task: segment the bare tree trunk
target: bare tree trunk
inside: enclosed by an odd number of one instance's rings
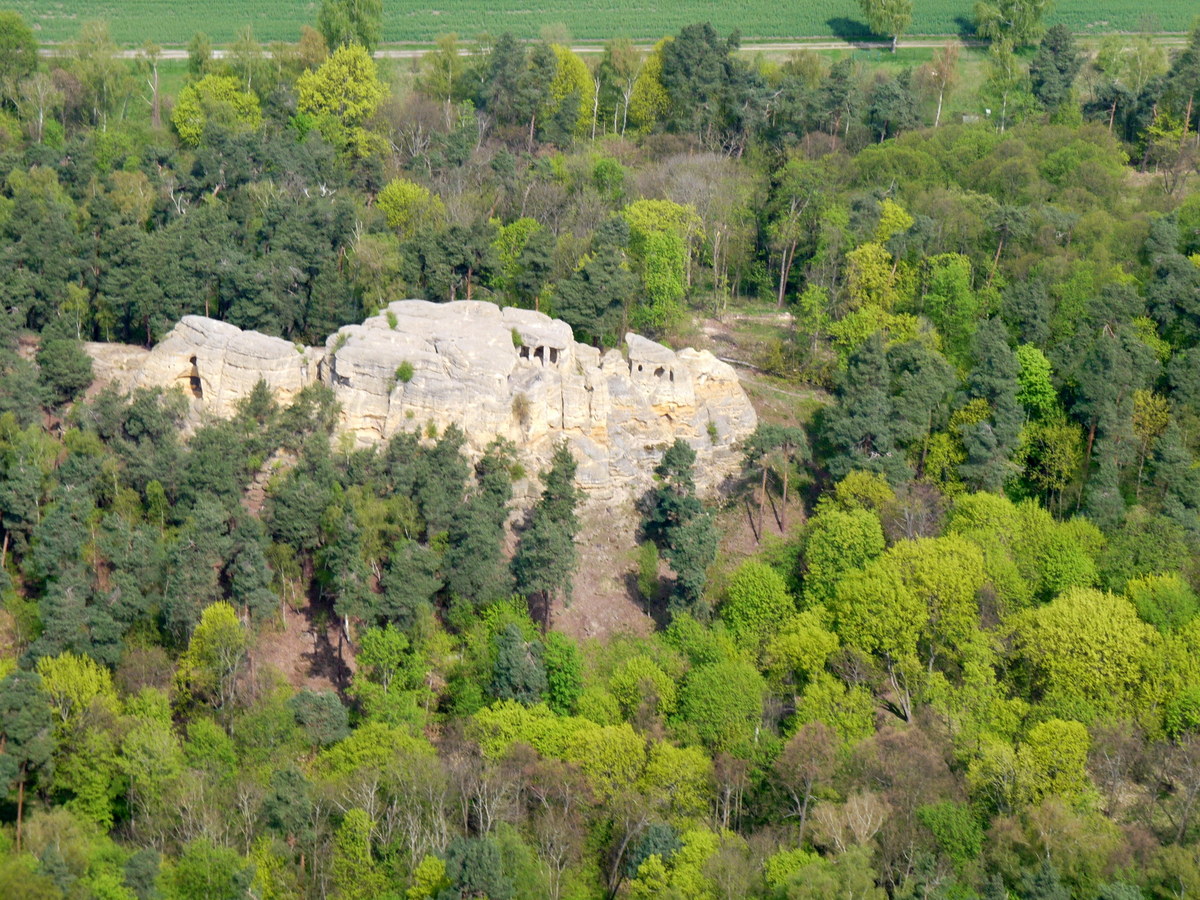
[[[599,81],[594,81],[593,104],[592,116],[591,139],[595,141],[598,115]]]
[[[937,128],[940,124],[940,118],[942,111],[944,92],[944,86],[939,89],[938,101],[936,109],[934,127]]]
[[[793,240],[789,246],[785,247],[781,264],[780,279],[777,300],[777,308],[783,309],[786,293],[786,286],[790,276],[790,272],[793,266],[795,253],[798,241]]]
[[[782,496],[781,519],[781,532],[786,535],[787,529],[787,506],[788,494],[789,472],[789,467],[786,460],[783,469],[783,483]]]
[[[18,854],[21,852],[22,844],[23,809],[24,802],[25,786],[26,764],[22,762],[20,778],[18,784],[18,796],[15,840],[16,850]]]
[[[768,468],[763,461],[762,476],[760,491],[760,497],[758,523],[758,533],[756,537],[756,542],[761,542],[765,521],[765,508],[767,489]]]

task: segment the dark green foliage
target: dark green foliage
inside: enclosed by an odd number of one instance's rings
[[[850,356],[845,373],[839,379],[836,392],[837,403],[827,411],[821,431],[830,448],[827,465],[832,476],[838,480],[854,469],[879,472],[895,484],[907,478],[909,473],[905,460],[896,443],[896,421],[890,401],[891,373],[884,350],[884,341],[881,334],[877,333],[869,338]]]
[[[648,496],[647,511],[642,523],[645,534],[657,544],[663,556],[675,571],[676,579],[672,595],[672,608],[688,611],[706,620],[711,611],[704,601],[703,594],[707,579],[707,569],[715,557],[718,537],[711,516],[696,495],[692,470],[696,459],[695,451],[685,442],[677,439],[667,450],[655,471],[660,483]]]
[[[450,881],[454,897],[486,897],[490,900],[508,900],[513,894],[513,886],[503,870],[500,853],[495,842],[489,838],[468,838],[458,837],[451,842],[446,852],[446,875]]]
[[[1023,900],[1070,900],[1071,894],[1068,888],[1062,885],[1058,872],[1052,864],[1047,861],[1043,861],[1040,867],[1033,871],[1027,871],[1022,876],[1018,891]]]
[[[315,746],[322,747],[332,744],[348,735],[348,712],[336,694],[329,692],[315,692],[305,689],[296,694],[289,702],[297,722],[303,729],[310,742]]]
[[[575,485],[576,461],[564,442],[556,448],[551,467],[545,475],[545,486],[539,502],[531,512],[529,526],[522,534],[512,565],[517,591],[527,597],[537,594],[549,598],[560,594],[568,605],[571,597],[572,579],[578,560],[575,538],[579,528],[576,507],[580,498],[580,491]]]
[[[413,541],[406,541],[393,548],[383,578],[383,597],[375,602],[378,617],[394,622],[403,630],[408,630],[427,611],[432,611],[432,600],[444,585],[439,573],[439,560],[435,552]]]
[[[1066,26],[1059,24],[1048,29],[1030,65],[1030,76],[1034,95],[1051,113],[1056,112],[1070,100],[1073,83],[1083,65],[1083,58],[1070,31]]]
[[[139,900],[161,900],[162,895],[157,886],[161,860],[160,854],[156,851],[148,849],[142,849],[131,854],[124,866],[124,883]]]
[[[646,829],[628,856],[625,869],[627,877],[635,877],[642,863],[652,855],[657,855],[664,863],[668,863],[683,846],[676,829],[664,823],[652,823]]]
[[[93,376],[91,359],[84,351],[77,340],[62,338],[50,338],[43,342],[37,353],[39,375],[47,405],[57,406],[76,399],[91,383]]]
[[[578,340],[589,340],[594,344],[613,345],[640,290],[639,278],[630,268],[628,256],[629,227],[623,217],[614,216],[598,227],[593,238],[590,256],[582,267],[558,284],[554,296],[554,313],[573,327]]]
[[[974,365],[968,377],[965,392],[967,399],[983,401],[986,405],[987,415],[979,421],[961,425],[960,433],[967,459],[959,468],[964,481],[977,489],[998,491],[1013,471],[1011,458],[1018,444],[1023,414],[1017,398],[1019,366],[1009,345],[1006,331],[998,319],[990,319],[979,326],[973,346]]]
[[[1195,195],[1200,29],[1175,49],[1127,36],[1104,42],[1084,78],[1070,33],[1053,27],[1034,54],[946,50],[924,63],[808,53],[763,63],[706,25],[687,26],[651,57],[619,41],[605,48],[595,81],[560,92],[561,52],[548,42],[442,43],[366,123],[358,154],[326,142],[338,124],[298,111],[297,75],[323,54],[316,34],[258,60],[246,39],[221,62],[198,35],[189,78],[227,69],[260,100],[263,123],[247,134],[212,118],[194,147],[150,124],[155,61],[114,58],[100,28],[38,61],[20,18],[0,17],[0,404],[0,882],[3,897],[382,897],[722,897],[1126,900],[1194,894],[1200,689],[1195,663],[1200,559],[1200,202]],[[748,388],[761,424],[739,447],[725,443],[738,420],[706,372],[635,386],[675,445],[613,446],[625,460],[664,454],[645,506],[638,579],[648,617],[593,605],[632,579],[634,560],[615,557],[565,614],[584,534],[572,451],[559,446],[532,499],[521,465],[549,451],[533,420],[511,412],[531,457],[497,444],[481,459],[461,429],[404,420],[388,442],[362,448],[343,438],[328,361],[286,408],[261,381],[228,418],[191,415],[206,404],[189,392],[92,388],[84,340],[158,346],[183,315],[204,315],[309,345],[398,297],[493,300],[563,317],[583,343],[615,348],[647,303],[623,205],[664,198],[695,208],[673,278],[681,315],[659,337],[674,348],[695,342],[693,315]],[[597,382],[589,348],[511,379],[531,405],[558,383],[626,415],[618,354],[608,355]],[[774,510],[782,533],[747,564],[741,531],[717,548],[716,516],[699,497],[733,453],[744,453],[763,504],[731,494],[718,519],[739,529]],[[403,175],[437,194],[442,206],[409,235],[388,226],[376,200],[387,178]],[[378,4],[329,0],[310,9],[332,43],[372,43]],[[1002,0],[994,40],[1038,41],[1037,3]],[[428,360],[399,355],[380,374],[410,405]],[[219,601],[227,636],[215,642],[195,625]],[[591,453],[595,424],[564,427],[576,454]],[[665,559],[672,617],[663,630],[658,573]],[[498,237],[518,220],[519,249]],[[497,353],[518,356],[504,326]],[[726,600],[711,627],[709,598]]]
[[[479,606],[507,597],[511,592],[512,576],[503,552],[504,525],[507,518],[507,505],[511,498],[510,455],[506,449],[494,445],[477,466],[477,488],[455,512],[448,531],[449,547],[445,559],[446,587],[452,596]]]
[[[17,670],[0,682],[0,782],[7,792],[15,792],[22,804],[29,779],[50,761],[54,746],[52,715],[48,698],[41,689],[42,680],[35,674]]]
[[[541,701],[548,688],[547,674],[543,659],[543,649],[540,641],[527,642],[517,625],[510,625],[495,638],[496,656],[491,687],[492,694],[501,700],[515,700],[528,706]]]
[[[465,483],[471,471],[460,451],[466,438],[457,426],[450,426],[439,439],[431,451],[420,456],[413,477],[416,499],[426,526],[427,539],[449,529],[452,514],[462,499]]]

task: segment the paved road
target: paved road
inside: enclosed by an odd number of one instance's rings
[[[891,48],[891,41],[856,41],[824,39],[744,43],[741,47],[742,52],[788,52],[800,50],[884,49]],[[949,41],[955,41],[962,46],[977,47],[987,45],[984,41],[945,36],[901,39],[897,46],[902,49],[925,49],[942,47]],[[380,48],[373,55],[379,59],[411,59],[423,57],[435,48],[430,47]],[[1187,34],[1166,33],[1152,36],[1155,43],[1167,46],[1177,46],[1187,44]],[[188,58],[186,49],[170,48],[161,50],[159,58],[165,60],[184,60]],[[602,43],[572,45],[571,50],[581,54],[603,53]],[[140,50],[121,50],[117,56],[126,59],[135,59],[142,55]],[[57,47],[43,47],[40,51],[41,55],[50,57],[58,55],[60,51]],[[213,51],[214,58],[225,58],[230,51],[218,49]],[[638,45],[640,50],[651,50],[653,42]],[[470,55],[472,51],[466,47],[459,50],[461,55]]]

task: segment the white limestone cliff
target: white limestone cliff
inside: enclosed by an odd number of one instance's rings
[[[674,350],[636,335],[626,335],[626,355],[576,343],[569,325],[536,312],[470,301],[439,304],[405,299],[358,325],[345,326],[327,339],[325,348],[307,348],[203,317],[185,316],[162,342],[143,356],[94,349],[99,373],[128,386],[180,386],[191,399],[194,415],[229,416],[261,378],[284,404],[307,385],[319,380],[331,387],[341,407],[340,430],[364,446],[405,430],[425,432],[431,422],[438,432],[455,423],[467,434],[469,452],[478,455],[496,436],[513,441],[527,469],[537,472],[548,460],[557,442],[566,439],[579,463],[578,484],[597,498],[627,496],[644,491],[665,448],[680,437],[697,450],[697,484],[710,492],[739,469],[739,443],[754,430],[757,418],[732,369],[706,351]]]

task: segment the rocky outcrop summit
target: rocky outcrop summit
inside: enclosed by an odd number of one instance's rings
[[[702,490],[712,490],[739,468],[738,443],[756,427],[756,416],[732,369],[706,351],[674,350],[636,335],[626,335],[625,353],[576,343],[569,325],[536,312],[473,301],[446,303],[399,300],[359,325],[348,325],[329,337],[324,348],[309,348],[198,316],[185,316],[159,345],[143,354],[92,345],[98,372],[127,386],[182,387],[198,420],[204,413],[228,417],[261,378],[282,403],[318,379],[331,387],[341,407],[340,430],[362,445],[383,440],[400,431],[459,426],[467,434],[469,451],[478,454],[497,436],[513,441],[528,469],[535,472],[548,460],[557,441],[566,439],[579,462],[579,486],[600,497],[636,493],[651,483],[653,469],[667,446],[680,437],[697,450],[697,481]]]

